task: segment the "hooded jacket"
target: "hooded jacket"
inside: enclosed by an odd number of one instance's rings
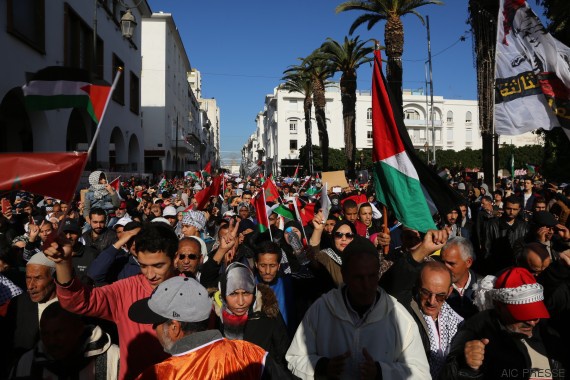
[[[349,313],[344,294],[346,286],[329,292],[316,301],[307,312],[286,355],[289,368],[295,375],[303,379],[311,379],[317,375],[317,362],[323,358],[330,358],[350,352],[350,357],[346,359],[345,368],[339,378],[344,379],[359,379],[359,364],[365,360],[362,352],[365,347],[372,357],[380,366],[383,380],[398,379],[431,379],[429,367],[417,325],[405,308],[383,290],[378,288],[378,298],[376,303],[361,322],[357,326]]]
[[[102,209],[108,212],[117,208],[120,206],[120,200],[118,194],[114,191],[112,195],[105,189],[105,185],[99,184],[99,179],[103,173],[102,171],[94,171],[89,176],[89,181],[90,187],[88,191],[85,195],[85,199],[83,216],[87,218],[91,209],[97,207]]]
[[[62,361],[55,361],[51,360],[49,355],[46,351],[44,346],[41,342],[33,349],[24,354],[20,360],[13,375],[19,377],[41,378],[43,379],[50,378],[67,377],[81,379],[107,379],[112,380],[118,378],[119,364],[119,350],[118,346],[112,343],[109,335],[102,330],[99,326],[86,326],[84,335],[85,339],[81,347],[81,352],[76,352],[75,360],[65,359],[62,366]]]

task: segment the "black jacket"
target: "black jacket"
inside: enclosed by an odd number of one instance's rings
[[[549,266],[537,277],[537,281],[544,287],[544,302],[551,316],[550,322],[553,328],[555,328],[564,340],[570,339],[570,268],[564,264],[560,260],[553,263]]]
[[[486,310],[474,316],[465,322],[453,339],[446,365],[440,375],[440,380],[463,379],[485,379],[494,380],[506,378],[511,379],[528,379],[530,375],[531,362],[526,348],[520,338],[514,336],[500,324],[498,316],[494,310]],[[565,368],[567,372],[569,358],[568,345],[563,343],[556,331],[549,326],[547,320],[541,320],[534,329],[532,338],[525,338],[528,344],[536,350],[549,358],[552,378],[557,379],[563,379]],[[489,339],[489,343],[485,346],[485,351],[483,363],[479,371],[475,371],[466,365],[464,353],[465,343],[472,340],[479,340],[484,338]]]
[[[471,269],[469,271],[471,275],[470,283],[464,288],[463,296],[460,295],[458,291],[454,288],[449,296],[446,301],[453,310],[461,316],[466,319],[472,316],[478,312],[477,307],[473,304],[473,300],[475,295],[474,285],[482,278]]]
[[[509,225],[504,218],[493,219],[486,223],[485,234],[485,239],[482,245],[482,256],[484,269],[482,274],[494,274],[506,268],[514,265],[516,256],[515,247],[523,242],[528,231],[528,224],[524,221],[515,218],[513,225]]]

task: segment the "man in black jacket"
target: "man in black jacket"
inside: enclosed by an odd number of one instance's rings
[[[570,354],[557,332],[549,327],[547,322],[541,319],[549,318],[549,314],[543,302],[543,288],[526,269],[514,267],[507,270],[500,274],[489,294],[493,301],[494,309],[481,312],[465,322],[453,340],[450,353],[440,379],[533,379],[538,378],[563,379],[568,368]]]
[[[522,208],[522,200],[514,196],[510,196],[504,200],[504,212],[501,218],[493,219],[486,224],[484,240],[482,243],[482,248],[483,270],[484,274],[494,274],[510,266],[514,265],[516,256],[515,247],[517,244],[523,241],[528,231],[528,226],[526,222],[518,218]]]

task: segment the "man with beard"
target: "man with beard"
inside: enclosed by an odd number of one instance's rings
[[[117,241],[117,236],[115,231],[106,227],[107,214],[102,208],[92,208],[89,213],[89,221],[91,229],[82,234],[82,238],[86,246],[92,247],[97,251],[97,255],[106,248]]]
[[[96,258],[97,256],[97,251],[92,247],[84,245],[79,239],[81,234],[81,230],[76,220],[72,219],[64,219],[62,230],[67,239],[71,241],[73,252],[72,254],[73,258],[73,265],[76,273],[82,282],[89,285],[93,283],[87,275],[87,269]]]

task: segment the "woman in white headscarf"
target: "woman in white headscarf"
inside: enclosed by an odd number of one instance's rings
[[[102,171],[93,171],[89,176],[89,183],[90,185],[89,190],[85,195],[84,208],[83,215],[87,222],[89,222],[89,213],[92,208],[101,208],[108,213],[116,209],[120,206],[120,200],[118,194],[114,191],[113,187],[109,185],[105,173]]]

